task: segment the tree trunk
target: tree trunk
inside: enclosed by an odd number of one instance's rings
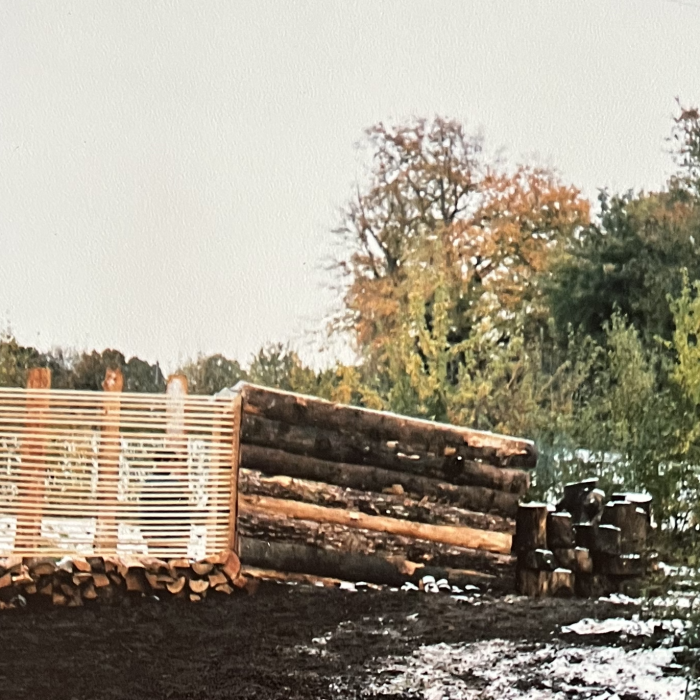
[[[386,557],[398,557],[428,566],[475,570],[481,573],[502,577],[512,571],[513,557],[434,542],[404,537],[375,531],[352,528],[332,523],[320,523],[307,520],[294,520],[275,513],[254,514],[242,512],[239,519],[240,533],[244,537],[272,542],[287,542],[291,544],[303,544],[337,551],[341,554],[375,554]]]
[[[512,537],[505,533],[489,532],[472,528],[418,523],[381,516],[371,516],[356,512],[350,512],[335,508],[328,508],[299,502],[260,496],[240,496],[239,507],[241,511],[257,513],[275,512],[291,518],[333,523],[425,540],[505,554],[511,551]]]
[[[535,468],[537,457],[536,448],[531,441],[383,412],[336,404],[324,400],[257,386],[241,382],[235,388],[243,393],[245,411],[294,425],[306,425],[362,433],[381,441],[394,441],[405,443],[409,449],[443,455],[446,447],[471,450],[473,455],[499,466]]]
[[[597,487],[598,478],[590,478],[579,482],[569,483],[564,486],[564,494],[562,499],[557,505],[557,510],[569,512],[572,516],[574,524],[587,521],[584,517],[584,506],[589,493]]]
[[[597,527],[594,545],[592,551],[602,553],[608,555],[617,555],[621,553],[621,529],[615,526],[606,524],[603,524]]]
[[[574,551],[576,561],[575,568],[577,572],[587,574],[593,573],[593,561],[589,549],[581,547],[576,547]]]
[[[617,526],[621,532],[621,553],[633,553],[641,551],[646,541],[647,519],[646,513],[642,508],[638,508],[636,503],[626,501],[614,501],[607,504],[602,514],[601,523]]]
[[[513,552],[521,552],[540,549],[547,549],[547,523],[548,509],[547,505],[539,503],[526,503],[519,506],[516,519],[516,531],[513,541]]]
[[[549,594],[556,597],[571,597],[574,595],[575,581],[575,577],[572,571],[568,569],[560,568],[552,572],[549,584]]]
[[[531,569],[519,568],[516,575],[517,585],[517,591],[522,595],[530,597],[543,597],[548,595],[551,572],[547,571],[536,571]]]
[[[518,567],[521,568],[546,571],[550,571],[556,568],[556,563],[554,553],[546,549],[535,549],[537,550],[522,551],[518,553]]]
[[[368,515],[379,515],[431,524],[464,526],[496,532],[505,532],[510,534],[514,533],[514,521],[499,516],[480,513],[437,502],[426,497],[417,500],[408,496],[389,493],[379,494],[286,476],[267,477],[260,472],[242,468],[239,472],[239,491],[245,495],[259,495],[301,501],[318,505],[358,511]]]
[[[561,549],[568,549],[574,547],[574,535],[571,514],[564,512],[558,513],[549,513],[547,519],[547,540],[548,548],[552,550]]]
[[[355,553],[349,554],[312,546],[283,542],[267,542],[241,536],[241,554],[245,566],[309,575],[355,582],[361,581],[398,587],[407,581],[418,582],[423,576],[430,575],[437,579],[446,578],[453,585],[471,584],[498,590],[508,590],[512,584],[507,576],[498,577],[472,571],[420,566],[399,557],[390,559],[381,556]]]
[[[519,495],[477,486],[460,486],[445,483],[436,479],[370,466],[335,462],[256,445],[244,444],[241,449],[241,467],[258,470],[269,475],[282,475],[316,481],[364,491],[382,492],[397,485],[401,487],[408,493],[421,497],[426,496],[450,503],[463,509],[484,513],[493,513],[509,518],[515,518]]]
[[[251,444],[282,449],[289,452],[340,462],[378,466],[436,478],[459,485],[482,485],[520,494],[524,493],[529,486],[529,473],[520,469],[495,466],[474,461],[484,458],[479,449],[446,447],[440,454],[412,449],[398,441],[372,438],[368,434],[310,426],[290,424],[243,412],[241,441]]]
[[[628,501],[635,504],[637,507],[642,509],[646,515],[648,523],[650,522],[651,512],[652,498],[650,495],[646,494],[630,492],[625,492],[621,493],[613,493],[611,497],[611,501]]]

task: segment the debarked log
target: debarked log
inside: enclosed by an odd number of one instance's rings
[[[511,576],[515,558],[510,556],[369,530],[365,530],[332,523],[321,523],[308,520],[291,519],[277,513],[254,514],[243,511],[239,517],[239,530],[241,537],[257,539],[264,541],[309,545],[348,554],[375,554],[386,557],[399,557],[427,566],[474,570],[499,577]]]
[[[347,581],[372,583],[394,586],[400,586],[407,581],[418,582],[423,576],[430,575],[437,579],[446,578],[454,585],[472,584],[497,590],[506,590],[513,584],[505,577],[501,578],[475,571],[446,569],[441,567],[421,566],[400,557],[389,558],[370,554],[341,552],[308,545],[284,542],[269,542],[241,536],[240,541],[242,561],[246,567],[256,567],[278,571],[304,574]]]
[[[239,511],[260,514],[273,512],[292,518],[340,524],[350,527],[359,528],[476,549],[506,554],[511,551],[512,538],[510,534],[485,531],[473,528],[419,523],[380,516],[371,516],[357,512],[325,507],[294,501],[258,496],[239,496]]]
[[[376,440],[404,443],[410,449],[443,455],[446,448],[457,448],[468,447],[476,457],[498,465],[534,468],[536,464],[537,454],[534,444],[528,440],[393,414],[386,412],[337,404],[316,398],[257,386],[242,382],[233,389],[242,393],[244,401],[244,411],[294,425],[305,425],[364,434]]]
[[[386,489],[399,486],[407,493],[420,497],[427,496],[469,510],[484,513],[494,513],[509,518],[514,518],[517,510],[519,495],[477,486],[458,486],[428,477],[371,466],[335,462],[256,445],[242,444],[241,449],[241,467],[258,470],[269,475],[281,475],[321,482],[354,489],[381,493]]]
[[[241,439],[243,443],[278,449],[295,454],[310,456],[334,462],[378,466],[398,471],[436,478],[457,485],[476,485],[521,495],[527,491],[530,481],[529,473],[520,469],[495,466],[475,461],[480,458],[479,452],[465,448],[459,452],[455,447],[439,454],[429,452],[412,450],[396,441],[374,439],[363,433],[333,430],[312,426],[293,425],[259,416],[243,413]]]
[[[514,530],[514,520],[499,516],[467,510],[454,505],[441,503],[426,496],[418,500],[405,494],[389,493],[378,493],[347,488],[330,484],[282,475],[266,476],[262,472],[243,468],[239,470],[239,492],[245,495],[257,495],[301,501],[327,507],[358,511],[370,515],[378,515],[430,524],[456,525],[512,534]]]

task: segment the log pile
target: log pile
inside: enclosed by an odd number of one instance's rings
[[[518,511],[512,552],[517,556],[516,581],[518,593],[532,597],[577,595],[587,597],[616,592],[627,592],[637,588],[647,569],[646,542],[650,524],[651,497],[644,494],[616,493],[607,499],[604,492],[597,488],[597,478],[566,485],[563,497],[556,507],[540,503],[520,504]]]
[[[518,503],[529,487],[530,471],[536,464],[536,450],[530,441],[328,402],[323,400],[242,383],[233,388],[242,396],[238,518],[240,552],[244,565],[343,580],[395,585],[433,569],[494,589],[512,589],[513,559],[510,554]]]
[[[197,602],[212,594],[230,595],[237,589],[250,589],[251,581],[241,574],[241,566],[238,556],[230,550],[199,561],[184,559],[161,560],[147,557],[129,558],[113,556],[77,556],[58,559],[45,557],[37,558],[10,557],[0,560],[0,610],[30,604],[49,604],[72,607],[88,604],[112,604],[126,597],[156,596],[160,599],[180,599]]]

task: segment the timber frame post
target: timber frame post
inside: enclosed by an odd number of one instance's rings
[[[24,550],[31,550],[37,546],[40,537],[43,510],[46,466],[43,462],[46,438],[44,427],[50,407],[50,396],[47,392],[51,389],[51,370],[46,368],[33,368],[28,371],[26,383],[27,390],[36,390],[37,394],[28,393],[26,400],[26,418],[21,446],[21,460],[20,507],[15,538],[15,549],[19,551]],[[29,514],[25,513],[28,506]]]
[[[121,404],[120,397],[123,387],[123,375],[120,369],[107,369],[102,389],[106,393],[102,414],[98,460],[97,502],[99,506],[95,536],[96,549],[102,549],[106,551],[116,551],[118,542],[118,523],[117,518],[119,483],[120,423]]]
[[[232,426],[231,449],[231,463],[229,517],[228,540],[227,546],[228,550],[238,554],[238,535],[237,530],[238,508],[238,476],[240,464],[241,431],[243,407],[243,396],[239,391],[233,399]]]

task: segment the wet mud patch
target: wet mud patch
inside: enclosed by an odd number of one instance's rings
[[[197,700],[243,699],[406,698],[472,697],[464,692],[482,692],[481,697],[545,698],[613,697],[618,687],[588,677],[596,667],[614,668],[620,653],[632,654],[646,649],[632,649],[609,636],[604,640],[574,638],[561,634],[561,627],[585,619],[632,618],[637,608],[596,601],[507,598],[460,600],[449,595],[382,591],[360,592],[266,584],[254,596],[240,595],[188,605],[140,599],[125,607],[5,611],[0,617],[3,648],[0,658],[0,683],[4,697],[13,699],[100,700],[107,698]],[[672,698],[679,680],[661,672],[660,676]],[[546,686],[561,665],[575,670],[560,673],[559,686]],[[636,657],[635,665],[662,664],[663,658]],[[619,686],[618,698],[635,691],[627,680]],[[508,681],[496,687],[495,669]],[[483,695],[493,686],[501,695]],[[582,673],[588,658],[593,670]]]

